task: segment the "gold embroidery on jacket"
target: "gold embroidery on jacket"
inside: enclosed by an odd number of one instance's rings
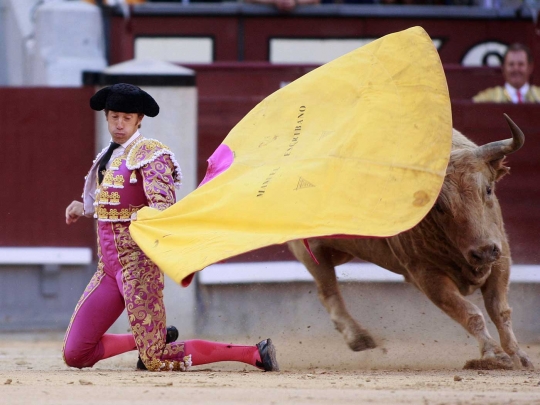
[[[106,187],[119,188],[123,188],[124,186],[124,182],[125,180],[123,176],[119,174],[119,175],[114,176],[112,171],[110,170],[106,170],[104,176],[103,183],[102,181],[102,186]]]
[[[104,205],[99,205],[97,211],[97,217],[99,220],[120,221],[130,221],[133,214],[143,207],[144,205],[135,206],[131,206],[128,208],[123,208],[119,210],[115,208],[107,209]]]
[[[119,193],[115,191],[110,193],[107,191],[108,187],[102,187],[99,194],[99,204],[102,205],[119,205],[120,203],[120,195]]]
[[[114,171],[118,170],[122,162],[122,157],[118,157],[114,159],[111,164],[109,170]]]

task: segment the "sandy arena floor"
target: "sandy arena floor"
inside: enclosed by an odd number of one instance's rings
[[[248,366],[232,363],[225,363],[196,367],[186,373],[153,373],[134,370],[137,355],[133,352],[100,362],[93,369],[79,370],[67,368],[61,360],[61,335],[41,334],[38,338],[28,335],[0,335],[0,405],[27,404],[61,405],[66,404],[131,404],[313,404],[447,404],[540,404],[540,371],[461,371],[464,361],[477,356],[475,344],[458,347],[435,342],[429,347],[421,344],[389,343],[383,348],[364,353],[351,353],[338,336],[324,341],[274,340],[282,370],[278,373],[263,373]],[[526,349],[538,368],[540,366],[540,345],[529,345]]]

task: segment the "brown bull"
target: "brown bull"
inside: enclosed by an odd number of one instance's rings
[[[313,260],[301,241],[289,241],[289,247],[297,259],[303,263],[313,276],[317,285],[320,299],[330,315],[332,320],[352,350],[359,351],[376,347],[374,340],[367,331],[351,317],[346,308],[338,286],[334,267],[347,262],[355,257],[374,263],[402,276],[420,290],[437,306],[466,329],[479,343],[482,358],[468,361],[464,368],[483,369],[533,367],[526,353],[519,347],[512,328],[511,313],[507,298],[511,260],[510,251],[499,204],[494,192],[496,182],[510,170],[503,163],[505,156],[518,150],[524,144],[524,134],[505,114],[512,133],[513,138],[478,146],[454,129],[452,150],[445,180],[436,203],[426,217],[414,228],[392,237],[384,238],[349,239],[315,238],[309,240],[309,246],[320,264]],[[481,289],[486,309],[500,336],[500,346],[489,334],[484,317],[479,308],[463,297]]]

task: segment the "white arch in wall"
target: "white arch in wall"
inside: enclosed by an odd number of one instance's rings
[[[470,48],[462,59],[461,64],[464,66],[490,66],[494,67],[501,66],[504,55],[508,47],[507,45],[497,41],[490,41],[477,44]]]

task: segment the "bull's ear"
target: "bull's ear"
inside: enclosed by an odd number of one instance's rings
[[[510,168],[504,165],[505,161],[504,163],[505,158],[503,156],[503,158],[491,161],[490,164],[492,166],[496,173],[495,177],[495,181],[496,181],[500,180],[503,176],[509,173],[510,169]]]

